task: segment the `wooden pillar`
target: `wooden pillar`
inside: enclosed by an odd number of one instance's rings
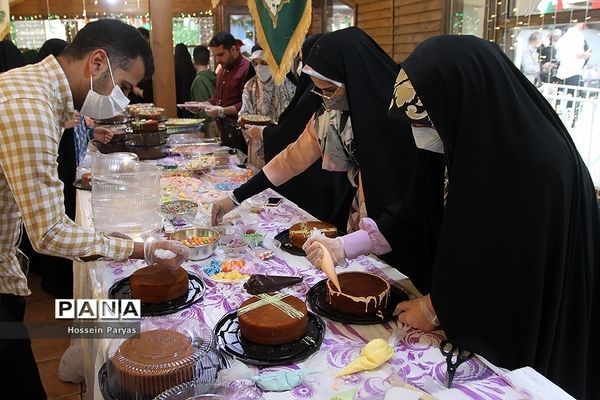
[[[149,10],[151,22],[150,39],[155,65],[155,71],[153,77],[154,102],[158,106],[165,108],[165,113],[170,117],[177,117],[175,82],[174,52],[172,32],[172,0],[149,0]]]

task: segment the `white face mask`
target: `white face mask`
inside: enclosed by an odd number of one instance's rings
[[[300,76],[302,72],[303,64],[301,60],[298,64],[297,71],[296,69],[297,76]]]
[[[436,130],[432,128],[428,127],[420,127],[412,126],[412,132],[415,140],[416,146],[420,149],[426,150],[442,154],[444,153],[443,143]]]
[[[130,101],[123,93],[120,87],[115,84],[110,63],[107,57],[107,59],[109,70],[113,84],[113,89],[110,95],[101,95],[93,90],[93,84],[91,75],[90,77],[90,89],[80,110],[81,114],[96,119],[109,119],[123,112]]]
[[[255,69],[256,75],[259,80],[264,83],[270,80],[272,75],[270,70],[268,66],[260,64],[254,67]]]

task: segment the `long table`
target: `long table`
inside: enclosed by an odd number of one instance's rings
[[[446,360],[439,350],[439,345],[444,336],[442,330],[428,333],[412,329],[395,321],[372,325],[357,325],[340,323],[323,318],[326,330],[322,344],[318,351],[304,361],[285,366],[260,368],[249,366],[252,374],[307,368],[311,373],[302,384],[290,391],[281,393],[265,392],[264,399],[327,399],[336,394],[355,388],[355,398],[383,398],[388,390],[405,381],[407,387],[415,387],[441,399],[518,399],[524,397],[512,388],[497,374],[476,357],[458,367],[451,390],[444,387],[446,376]],[[243,283],[220,283],[207,278],[201,268],[210,262],[211,258],[200,261],[186,261],[182,267],[201,277],[206,285],[206,291],[201,301],[177,313],[179,317],[196,320],[212,328],[227,313],[238,308],[249,295],[243,287]],[[116,282],[126,277],[144,265],[143,260],[126,262],[102,261],[83,264],[74,263],[75,298],[108,298],[108,290]],[[230,224],[251,224],[259,227],[261,233],[273,235],[288,228],[294,223],[314,219],[289,200],[284,200],[278,207],[262,207],[261,213],[245,203],[226,217]],[[295,256],[280,249],[271,260],[259,261],[249,251],[242,257],[255,266],[255,272],[304,277],[302,283],[283,290],[304,300],[311,286],[326,278],[324,274],[312,266],[305,257]],[[335,379],[335,374],[357,356],[364,345],[375,337],[393,341],[395,353],[392,359],[377,369]],[[82,347],[88,399],[102,399],[96,374],[104,363],[108,339],[79,340]],[[413,298],[416,294],[407,277],[375,257],[365,256],[352,261],[340,271],[367,271],[385,278],[393,285],[405,291]],[[90,192],[78,191],[77,202],[77,223],[92,228]],[[182,187],[164,194],[169,198],[184,198],[193,197],[194,190]],[[253,205],[262,204],[267,197],[279,195],[269,189],[253,198]],[[203,190],[197,192],[212,199],[226,195],[227,191],[207,193]]]

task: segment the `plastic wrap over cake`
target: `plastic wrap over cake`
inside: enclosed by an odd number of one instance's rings
[[[191,381],[198,385],[208,385],[215,382],[221,363],[221,357],[216,347],[213,333],[207,326],[195,320],[171,319],[154,319],[143,322],[140,336],[126,339],[113,339],[109,345],[107,356],[107,367],[108,389],[116,398],[138,400],[152,399],[167,390],[183,383]]]

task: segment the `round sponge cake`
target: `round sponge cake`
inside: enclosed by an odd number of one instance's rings
[[[341,289],[341,293],[329,279],[327,282],[327,300],[331,307],[338,311],[351,314],[366,314],[375,313],[386,307],[390,291],[390,284],[382,278],[376,275],[364,272],[348,272],[337,274]]]
[[[153,265],[136,270],[130,277],[131,298],[140,299],[142,303],[161,303],[170,301],[178,298],[184,295],[188,292],[189,282],[189,276],[185,269],[181,267],[174,270],[161,266]]]
[[[294,224],[289,229],[289,236],[290,242],[293,246],[297,248],[301,248],[309,237],[313,229],[316,228],[317,229],[326,236],[332,238],[337,236],[338,234],[337,228],[333,224],[317,221],[311,221]]]
[[[305,334],[308,322],[307,313],[305,302],[294,296],[288,296],[281,299],[281,301],[291,306],[302,314],[302,317],[296,318],[289,315],[272,304],[267,304],[238,315],[240,334],[249,341],[259,344],[272,345],[277,345],[291,342],[301,338]],[[261,300],[258,296],[253,296],[242,303],[241,308]]]

